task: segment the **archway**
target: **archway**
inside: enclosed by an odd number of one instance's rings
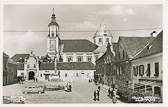
[[[29,74],[29,80],[35,79],[34,78],[35,73],[32,71],[30,71]]]

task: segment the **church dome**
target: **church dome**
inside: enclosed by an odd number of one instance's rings
[[[49,22],[48,27],[51,26],[58,26],[59,28],[59,26],[55,19],[56,19],[55,14],[52,14],[51,20],[52,19],[50,23]]]
[[[100,29],[99,27],[98,32],[97,30],[93,38],[98,37],[106,36],[107,37],[112,37],[112,33],[111,35],[110,31],[106,30],[106,25],[102,23],[100,25]]]

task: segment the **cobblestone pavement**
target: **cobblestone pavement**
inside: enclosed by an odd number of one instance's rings
[[[56,91],[46,91],[45,93],[41,94],[24,94],[20,91],[26,86],[43,85],[56,85],[54,84],[66,85],[66,83],[62,82],[57,83],[55,82],[41,81],[37,83],[35,83],[32,81],[27,81],[23,84],[16,84],[5,86],[3,86],[3,95],[6,96],[11,96],[18,95],[23,96],[26,98],[25,103],[28,104],[49,104],[58,103],[56,104],[63,103],[99,103],[105,103],[112,104],[112,100],[107,96],[107,89],[103,88],[101,88],[100,93],[100,101],[94,101],[93,98],[93,94],[94,90],[97,90],[97,86],[96,86],[92,83],[72,83],[72,92],[65,92],[64,90]],[[117,103],[123,103],[118,100]]]

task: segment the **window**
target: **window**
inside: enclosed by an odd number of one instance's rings
[[[99,42],[102,42],[102,38],[99,38]]]
[[[42,74],[40,74],[40,77],[42,77]]]
[[[125,70],[123,66],[122,68],[121,66],[122,74],[125,74]]]
[[[123,59],[125,57],[125,53],[123,49]]]
[[[78,57],[78,62],[82,62],[82,57]]]
[[[134,75],[137,76],[138,74],[138,66],[134,66],[133,69]]]
[[[67,77],[67,73],[65,73],[65,77]]]
[[[34,68],[36,68],[36,64],[34,64]]]
[[[142,76],[144,75],[144,65],[140,65],[139,68],[139,75]]]
[[[72,57],[68,57],[68,62],[72,62]]]
[[[77,72],[76,75],[77,78],[79,76]]]
[[[150,64],[147,64],[147,70],[146,75],[149,76],[150,76],[151,72],[150,68]]]
[[[90,62],[92,61],[92,57],[89,57],[87,58],[89,63]]]
[[[106,42],[109,42],[109,38],[106,38]]]
[[[155,72],[154,76],[157,77],[159,76],[159,62],[156,62],[155,65]]]

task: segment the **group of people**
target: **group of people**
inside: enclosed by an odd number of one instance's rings
[[[111,99],[112,97],[112,102],[115,103],[116,103],[117,99],[116,96],[116,92],[115,88],[109,88],[108,91],[108,95]]]
[[[23,76],[18,76],[18,82],[19,84],[23,84],[25,79],[24,78]]]
[[[94,101],[98,100],[99,102],[100,98],[99,100],[100,92],[100,85],[99,85],[97,90],[94,90],[94,100],[93,98]]]

